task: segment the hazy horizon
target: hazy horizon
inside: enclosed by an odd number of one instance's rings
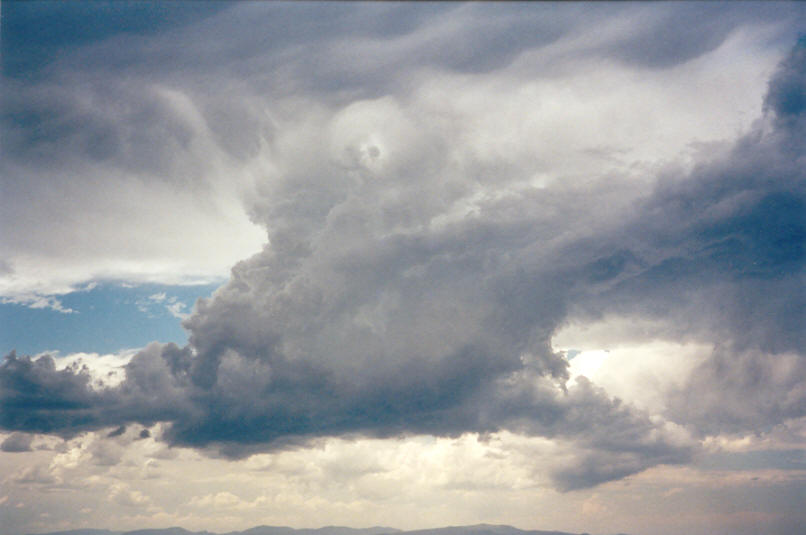
[[[381,535],[392,533],[421,534],[428,533],[450,535],[461,533],[512,535],[524,534],[545,535],[576,535],[557,531],[535,530],[523,530],[507,525],[475,524],[477,525],[435,527],[416,530],[403,530],[386,526],[374,526],[361,528],[341,526],[327,526],[303,528],[293,528],[286,526],[256,526],[239,531],[219,532],[213,532],[205,530],[197,531],[186,530],[177,526],[126,531],[110,529],[87,528],[60,532],[51,532],[27,535],[87,535],[91,533],[104,533],[120,535],[165,535],[177,533],[177,531],[189,533],[214,533],[221,535],[247,534],[252,535],[272,535],[287,534],[308,535],[314,533],[320,535],[349,535],[358,534]]]

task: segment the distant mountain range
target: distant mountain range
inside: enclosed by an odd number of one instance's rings
[[[479,524],[480,525],[451,527],[406,531],[388,527],[374,527],[360,529],[336,526],[328,526],[316,529],[297,529],[279,526],[258,526],[242,531],[235,531],[224,533],[215,533],[207,531],[191,531],[177,527],[173,527],[162,529],[148,529],[129,531],[118,531],[98,529],[83,529],[54,532],[39,535],[385,535],[389,534],[400,535],[580,535],[558,531],[522,530],[510,526]]]

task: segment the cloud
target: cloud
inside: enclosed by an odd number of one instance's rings
[[[153,343],[128,360],[122,382],[97,388],[87,368],[57,369],[52,357],[7,356],[0,367],[0,425],[7,430],[65,435],[106,428],[140,424],[168,423],[159,439],[233,458],[296,447],[323,437],[457,436],[508,431],[567,442],[566,461],[551,473],[557,489],[575,490],[628,476],[658,464],[688,463],[696,447],[687,432],[754,431],[803,415],[802,403],[804,216],[802,109],[796,94],[805,69],[799,44],[771,78],[764,114],[737,143],[683,165],[648,165],[642,158],[676,155],[687,144],[674,134],[641,141],[655,125],[619,116],[632,93],[609,96],[572,73],[553,86],[551,63],[563,59],[593,69],[597,79],[608,83],[634,73],[629,65],[668,71],[707,70],[709,54],[729,53],[749,11],[737,10],[736,20],[711,35],[706,24],[688,25],[691,48],[661,43],[641,49],[669,19],[699,22],[700,8],[641,10],[653,23],[623,38],[618,19],[595,9],[608,48],[574,34],[576,6],[552,20],[541,5],[532,13],[509,6],[488,20],[485,6],[432,6],[412,19],[396,18],[401,6],[368,6],[392,28],[380,37],[368,30],[345,42],[337,37],[349,19],[336,4],[298,28],[300,36],[259,31],[278,41],[274,54],[260,54],[267,42],[254,43],[256,12],[283,10],[310,15],[307,6],[247,4],[221,13],[201,24],[244,21],[232,45],[188,64],[187,80],[150,70],[134,83],[110,83],[107,69],[149,49],[136,39],[103,64],[110,43],[88,46],[52,65],[55,79],[9,100],[12,119],[5,124],[18,155],[8,165],[14,196],[36,198],[38,209],[7,216],[22,223],[53,207],[59,219],[72,219],[77,208],[49,203],[56,197],[107,199],[88,221],[128,215],[149,225],[123,240],[118,229],[105,238],[128,274],[126,261],[145,256],[160,264],[177,245],[162,229],[181,227],[203,266],[191,273],[201,277],[223,262],[204,229],[213,227],[223,249],[232,253],[211,211],[230,216],[245,206],[270,240],[261,251],[234,266],[230,280],[183,322],[191,337],[187,347]],[[596,320],[608,315],[656,320],[659,339],[683,338],[718,348],[695,372],[679,394],[698,408],[672,397],[663,420],[621,400],[581,376],[570,381],[568,361],[551,339],[568,322]],[[243,99],[204,98],[194,77],[214,63],[226,72],[273,72],[236,88]],[[725,414],[719,400],[707,400],[709,386],[737,394],[752,383],[768,404],[743,403]],[[669,94],[637,83],[626,87],[671,108]],[[527,83],[507,68],[520,62],[547,73]],[[56,83],[88,68],[100,75],[83,86]],[[181,262],[169,269],[131,268],[138,277],[183,273]],[[49,228],[36,227],[43,252],[62,239]],[[188,59],[182,48],[154,46],[169,51],[164,70]],[[613,138],[640,146],[627,156],[601,143]],[[460,46],[476,30],[487,55]],[[121,488],[114,496],[123,503],[144,504],[142,497]],[[118,450],[97,450],[98,464],[119,462]],[[608,51],[620,65],[601,67],[594,49]],[[253,97],[261,90],[279,98],[274,108]],[[300,57],[324,67],[298,73]],[[150,304],[180,305],[157,293]],[[506,39],[514,23],[525,43]],[[78,249],[96,251],[95,233]],[[10,238],[13,251],[27,240],[17,233]],[[613,116],[592,115],[603,101]],[[155,237],[156,245],[136,242],[144,234]],[[312,25],[318,17],[329,21],[321,32]],[[538,50],[545,58],[528,63]]]
[[[27,467],[22,469],[14,475],[12,480],[16,483],[26,485],[51,485],[60,483],[59,479],[53,475],[47,466],[38,465]]]
[[[485,76],[544,81],[606,70],[601,56],[623,62],[626,68],[650,66],[670,70],[687,65],[737,38],[741,31],[769,25],[784,33],[791,32],[797,6],[648,6],[627,10],[620,6],[568,6],[400,5],[331,5],[315,10],[299,4],[244,4],[161,9],[156,18],[148,5],[125,7],[126,15],[90,6],[48,7],[13,5],[6,10],[4,98],[2,179],[3,199],[0,221],[4,229],[0,252],[13,271],[0,270],[0,295],[10,299],[45,299],[70,292],[86,281],[102,279],[171,283],[205,282],[225,276],[231,264],[256,252],[265,241],[264,230],[250,222],[242,207],[255,197],[254,186],[268,180],[281,162],[289,123],[299,123],[307,113],[390,96],[404,100],[445,78],[481,81]],[[746,83],[731,89],[731,98],[717,90],[713,102],[700,92],[706,110],[739,108],[735,95],[753,89],[758,66],[744,56],[731,58]],[[578,116],[569,106],[559,106],[563,111],[536,144],[562,141],[599,128],[579,127],[562,136],[561,125]],[[519,93],[514,118],[542,103],[540,124],[548,124],[544,114],[563,92]],[[634,95],[625,99],[649,122],[665,102]],[[734,128],[731,121],[702,120],[702,129]],[[583,159],[575,149],[573,158],[546,147],[553,161]],[[619,141],[619,121],[604,138]],[[439,106],[417,112],[435,120]],[[474,105],[475,112],[498,109],[497,105]],[[597,99],[591,101],[593,110],[609,109]],[[668,29],[687,28],[684,38]],[[48,33],[33,46],[31,36]],[[600,32],[579,31],[594,24]],[[107,24],[87,23],[108,16]],[[507,84],[489,86],[493,93]],[[465,132],[484,132],[475,125]],[[506,121],[496,136],[509,129]],[[113,32],[115,23],[126,31]]]
[[[110,438],[122,435],[126,430],[126,426],[119,426],[119,427],[112,431],[107,434],[107,437]]]
[[[4,135],[3,183],[4,195],[2,252],[14,269],[0,277],[0,290],[6,301],[59,309],[55,296],[77,290],[87,281],[105,279],[186,284],[222,279],[233,262],[258,250],[265,239],[264,232],[249,221],[242,207],[241,197],[251,179],[243,165],[220,152],[198,112],[183,94],[161,84],[139,87],[114,83],[114,76],[104,75],[86,87],[61,78],[71,76],[60,69],[52,77],[34,84],[8,79],[16,89],[3,98],[7,111],[1,124]],[[23,204],[7,199],[29,199]]]
[[[66,370],[56,371],[53,359],[47,355],[33,361],[28,357],[19,357],[13,352],[4,359],[0,376],[0,402],[3,408],[1,419],[3,427],[7,429],[38,429],[44,432],[50,432],[56,429],[74,426],[80,428],[82,422],[87,420],[87,415],[98,411],[99,395],[89,388],[89,375],[83,370]]]
[[[65,307],[59,299],[52,296],[45,296],[34,293],[23,293],[8,297],[3,297],[0,302],[4,304],[17,304],[29,307],[35,309],[50,309],[61,313],[68,314],[77,312],[69,307]]]
[[[774,112],[779,126],[786,130],[799,130],[803,128],[804,118],[806,114],[806,98],[803,93],[803,86],[806,81],[806,73],[804,73],[804,63],[806,63],[806,36],[801,36],[797,44],[789,56],[783,61],[775,75],[770,82],[768,95],[765,100],[765,107]]]
[[[32,451],[31,444],[32,446],[33,436],[23,433],[15,433],[17,432],[11,434],[0,443],[0,451],[9,452],[23,452]]]
[[[125,484],[117,483],[111,486],[109,497],[109,500],[119,505],[127,507],[142,507],[147,505],[150,503],[150,499],[141,492],[137,490],[130,490]]]
[[[801,87],[806,64],[802,39],[780,66],[771,81],[765,104],[768,114],[725,155],[703,163],[683,178],[663,177],[656,190],[616,234],[614,248],[628,250],[607,259],[607,265],[615,284],[583,305],[599,314],[616,313],[664,320],[668,326],[666,337],[704,341],[716,344],[712,356],[693,371],[687,385],[674,396],[672,414],[676,421],[690,423],[705,432],[763,430],[792,418],[804,417],[803,390],[806,374],[803,367],[806,344],[803,328],[806,295],[802,292],[806,257],[806,187],[799,155],[803,153],[803,109],[794,103],[791,87]]]
[[[758,4],[749,10],[730,5],[704,4],[692,4],[684,6],[665,6],[661,9],[630,9],[631,14],[629,27],[623,29],[626,35],[608,47],[603,47],[601,51],[604,56],[614,55],[623,61],[653,68],[667,68],[679,63],[689,61],[715,49],[723,43],[739,24],[752,20],[758,23],[775,19],[780,14],[773,10],[768,10]]]
[[[749,430],[759,433],[769,433],[777,426],[806,416],[806,360],[801,353],[790,352],[767,354],[756,350],[742,351],[717,348],[708,360],[694,370],[684,386],[670,393],[669,416],[675,420],[692,425],[704,434],[735,433],[740,434]]]
[[[138,310],[152,317],[153,307],[158,306],[165,309],[174,317],[180,319],[184,319],[189,315],[186,311],[187,305],[179,300],[176,296],[169,296],[164,292],[160,292],[148,296],[147,298],[138,300],[137,305]]]

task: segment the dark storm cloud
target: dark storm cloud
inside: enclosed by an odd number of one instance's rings
[[[22,430],[48,433],[66,430],[70,433],[76,433],[87,428],[98,427],[103,400],[101,395],[92,391],[89,385],[90,379],[85,370],[79,369],[56,370],[54,360],[47,355],[34,360],[29,357],[19,357],[13,352],[4,358],[0,372],[0,424],[6,429]]]
[[[6,69],[1,120],[3,155],[1,173],[8,197],[48,198],[38,187],[70,181],[73,175],[90,176],[119,172],[136,173],[154,181],[181,181],[181,186],[204,183],[207,172],[193,143],[210,138],[223,153],[240,161],[252,156],[275,134],[266,108],[254,105],[255,96],[315,95],[317,99],[342,105],[357,99],[409,94],[416,75],[436,70],[478,74],[503,69],[523,53],[544,49],[590,25],[605,29],[627,15],[638,22],[614,39],[586,41],[551,54],[549,64],[539,60],[523,67],[529,76],[553,70],[553,62],[607,57],[654,67],[670,67],[709,51],[744,23],[788,19],[795,25],[804,12],[796,5],[777,4],[774,9],[763,4],[651,6],[520,4],[490,6],[482,4],[434,4],[413,6],[402,4],[210,3],[150,3],[48,4],[13,2],[4,7],[4,62],[25,65]],[[35,76],[16,76],[18,70],[41,72]]]
[[[285,84],[287,90],[308,91],[320,94],[348,92],[354,97],[371,98],[405,88],[407,74],[425,67],[477,74],[505,67],[523,52],[543,48],[581,28],[597,25],[604,28],[625,17],[635,22],[629,27],[619,26],[619,37],[608,43],[593,42],[590,50],[581,45],[583,54],[601,55],[648,67],[669,68],[716,49],[738,26],[790,19],[795,28],[803,19],[803,10],[794,5],[767,6],[762,3],[641,6],[596,5],[514,4],[493,6],[481,4],[429,4],[415,7],[403,4],[355,5],[335,2],[326,4],[304,3],[246,3],[234,5],[191,26],[183,26],[159,40],[148,43],[123,37],[127,45],[113,48],[85,46],[76,57],[75,68],[132,69],[143,74],[178,72],[191,77],[201,71],[227,72],[252,81]],[[259,70],[280,72],[278,81],[259,75]],[[177,37],[193,46],[173,47],[167,42]],[[237,32],[221,30],[237,28]]]
[[[200,72],[221,71],[244,78],[260,80],[257,69],[278,69],[282,75],[279,83],[302,84],[308,91],[358,90],[362,85],[375,92],[379,85],[393,84],[399,70],[429,65],[465,72],[484,72],[505,65],[522,50],[552,42],[575,25],[574,18],[581,10],[538,6],[528,9],[518,6],[501,6],[495,10],[485,6],[429,4],[415,7],[398,4],[355,5],[335,3],[245,3],[232,5],[215,16],[165,35],[164,40],[178,39],[193,45],[188,47],[161,46],[160,36],[148,43],[125,35],[108,37],[131,45],[110,49],[95,44],[79,47],[74,58],[64,59],[77,69],[133,69],[141,74],[166,73],[181,69],[183,74],[192,76]],[[418,33],[424,31],[428,36],[420,40]]]
[[[508,6],[492,11],[475,6],[439,5],[408,6],[395,4],[291,3],[245,3],[232,5],[204,2],[212,8],[142,3],[76,5],[12,3],[4,13],[4,59],[9,64],[1,114],[4,163],[22,166],[26,177],[15,177],[16,168],[2,173],[11,184],[28,182],[42,175],[42,164],[74,169],[87,163],[147,174],[153,178],[203,176],[201,168],[178,173],[176,162],[196,159],[187,148],[200,129],[176,112],[176,100],[167,95],[170,90],[189,98],[204,117],[204,127],[225,152],[241,159],[254,153],[263,138],[272,136],[266,131],[265,110],[251,107],[248,98],[234,99],[217,97],[234,91],[245,97],[270,92],[275,95],[318,94],[324,98],[376,97],[405,89],[399,78],[408,72],[430,66],[468,71],[483,71],[503,67],[518,51],[552,41],[567,31],[574,14],[541,9],[526,11]],[[16,70],[36,71],[43,65],[49,67],[37,77],[15,76]],[[47,39],[32,39],[32,33],[47,32]],[[60,180],[52,171],[44,175],[49,181]],[[30,42],[43,43],[39,52]],[[119,18],[131,11],[124,24]],[[142,39],[142,32],[157,34]]]
[[[601,294],[587,297],[587,313],[611,311],[669,319],[669,339],[700,338],[717,344],[711,357],[694,371],[686,386],[672,394],[669,415],[678,422],[690,424],[703,433],[765,431],[787,420],[806,415],[806,239],[806,176],[804,169],[806,109],[802,100],[806,94],[806,41],[801,39],[773,76],[765,102],[766,117],[725,156],[703,164],[681,179],[664,176],[655,192],[610,243],[624,251],[602,259],[601,271],[612,277],[625,274]]]
[[[188,349],[181,349],[172,344],[161,346],[153,344],[142,351],[126,368],[126,382],[118,388],[95,387],[86,367],[77,366],[57,370],[54,359],[47,355],[36,358],[18,356],[13,352],[5,357],[0,368],[0,425],[5,429],[55,434],[65,437],[70,437],[84,431],[136,421],[149,425],[157,421],[177,419],[188,411],[189,403],[182,388],[181,372],[175,365],[177,360],[188,354]]]
[[[649,315],[680,314],[674,325],[696,336],[715,329],[734,342],[771,351],[804,351],[806,339],[801,328],[804,296],[798,289],[802,287],[806,225],[806,200],[802,168],[777,143],[766,140],[744,139],[731,158],[697,170],[683,182],[659,190],[642,209],[643,213],[624,230],[626,236],[618,236],[614,247],[630,246],[628,255],[641,261],[624,262],[624,252],[601,260],[616,276],[619,270],[627,275],[595,298],[601,310],[637,311]]]
[[[696,58],[715,49],[725,41],[737,26],[744,22],[752,21],[760,23],[777,19],[781,14],[777,7],[760,3],[731,4],[707,3],[664,4],[660,9],[634,9],[632,5],[624,11],[634,15],[633,26],[624,38],[603,49],[603,53],[610,57],[614,56],[626,62],[653,68],[668,68]],[[803,11],[791,5],[793,19],[803,21]]]
[[[143,1],[134,2],[128,1],[104,2],[99,1],[79,4],[56,2],[7,2],[2,7],[3,22],[2,43],[2,71],[5,76],[20,78],[36,77],[41,69],[70,50],[121,32],[137,34],[147,34],[188,23],[210,15],[226,7],[222,2],[189,2],[179,1],[167,3]]]
[[[389,137],[399,148],[349,146],[332,158],[310,150],[303,163],[263,186],[251,207],[253,217],[266,226],[271,245],[233,268],[231,280],[188,318],[189,346],[151,344],[129,361],[122,384],[98,389],[82,368],[58,370],[52,358],[7,356],[0,366],[0,426],[6,430],[74,435],[84,430],[168,422],[162,439],[177,445],[216,449],[230,457],[296,445],[321,436],[397,436],[415,433],[442,435],[505,430],[566,440],[573,444],[572,460],[552,474],[559,489],[573,490],[620,478],[660,463],[686,463],[692,449],[647,414],[612,397],[583,378],[569,384],[566,359],[551,347],[551,337],[566,321],[614,313],[661,318],[667,325],[663,337],[702,339],[721,348],[681,393],[697,407],[673,403],[669,417],[703,431],[722,420],[735,429],[755,430],[762,418],[774,422],[803,414],[803,274],[804,201],[802,101],[798,95],[805,71],[800,44],[771,80],[766,117],[727,154],[704,161],[691,172],[662,175],[648,196],[629,180],[612,178],[577,185],[560,181],[545,188],[511,189],[507,172],[493,177],[502,195],[485,195],[466,217],[446,217],[483,182],[470,173],[455,176],[450,140],[417,117],[406,117],[399,98],[415,65],[477,74],[505,66],[523,50],[552,44],[574,25],[578,7],[536,6],[431,5],[416,13],[401,5],[323,5],[241,4],[180,33],[194,46],[168,47],[117,35],[111,59],[109,44],[88,46],[52,65],[54,79],[27,94],[21,81],[3,120],[20,166],[40,153],[59,163],[77,157],[162,175],[197,133],[209,127],[217,140],[230,139],[229,155],[252,154],[250,143],[273,137],[272,121],[233,120],[257,115],[244,103],[226,104],[202,95],[206,69],[247,79],[245,94],[268,88],[281,94],[336,93],[335,101],[394,93],[386,98],[342,107],[350,125],[368,116],[403,125]],[[684,6],[679,16],[665,7],[653,14],[652,24],[607,49],[624,61],[660,68],[676,65],[718,45],[734,26],[722,22],[714,33],[697,18],[710,8]],[[182,88],[203,119],[203,129],[166,103],[165,91],[147,92],[152,81]],[[722,416],[720,400],[698,404],[711,384],[735,394],[735,412]],[[69,68],[99,74],[86,92],[59,85]],[[690,47],[663,42],[668,19],[686,22]],[[768,403],[758,407],[738,392],[756,384]],[[117,71],[143,76],[140,84],[107,84]],[[375,21],[349,40],[338,39],[363,16]],[[779,382],[775,355],[787,353],[791,374]],[[222,23],[239,31],[227,33],[227,47],[216,37]],[[734,25],[762,7],[735,10]],[[593,5],[591,20],[604,17],[605,8]],[[159,67],[138,58],[162,57]]]
[[[124,84],[104,79],[93,82],[82,83],[82,87],[64,87],[59,83],[39,83],[33,88],[12,80],[7,82],[8,91],[3,95],[4,153],[12,160],[47,172],[45,178],[52,180],[53,166],[67,165],[74,169],[88,163],[114,165],[117,169],[147,173],[155,177],[166,174],[188,150],[188,146],[198,130],[188,117],[177,111],[169,90],[147,85]]]
[[[793,51],[782,63],[769,84],[769,92],[765,101],[766,107],[774,111],[778,120],[787,123],[791,121],[796,122],[802,122],[806,108],[806,98],[803,88],[806,83],[806,75],[803,71],[803,66],[806,61],[806,34],[799,39]]]
[[[254,122],[255,110],[234,100],[211,98],[211,85],[222,92],[288,95],[314,94],[325,100],[345,101],[408,92],[413,74],[432,69],[478,74],[504,68],[523,52],[543,49],[589,23],[606,28],[625,15],[636,19],[636,24],[610,43],[593,42],[560,54],[563,59],[574,60],[602,56],[654,67],[671,67],[714,49],[743,23],[804,16],[798,6],[778,5],[773,9],[762,4],[666,6],[533,5],[435,4],[414,7],[403,4],[283,3],[180,3],[48,4],[13,2],[4,10],[4,61],[10,64],[2,116],[6,158],[29,162],[83,153],[91,159],[119,163],[126,169],[136,162],[157,174],[165,174],[168,155],[181,153],[191,133],[165,102],[152,92],[154,87],[181,88],[203,112],[214,137],[236,153],[260,138],[260,126]],[[46,72],[35,77],[16,76],[18,62],[26,73],[48,64]],[[538,63],[536,68],[547,70],[551,66]],[[42,39],[30,37],[40,31]]]
[[[654,7],[528,5],[440,4],[409,6],[404,4],[280,3],[180,3],[48,4],[13,2],[4,9],[4,61],[28,65],[24,70],[48,69],[34,77],[15,75],[16,67],[7,72],[2,107],[3,184],[13,196],[47,197],[35,189],[40,182],[51,184],[69,180],[69,168],[86,177],[90,168],[106,175],[113,170],[147,175],[149,181],[181,180],[183,185],[202,183],[207,173],[191,143],[209,136],[226,154],[241,161],[257,153],[263,140],[274,136],[265,108],[253,106],[254,95],[314,95],[323,101],[344,104],[355,99],[407,94],[412,88],[412,75],[434,69],[476,74],[504,68],[522,53],[543,49],[590,23],[605,28],[627,14],[641,22],[612,42],[580,44],[558,56],[570,61],[607,55],[630,62],[668,67],[684,62],[715,47],[743,23],[802,16],[802,10],[789,5],[692,6]],[[200,114],[196,122],[182,111],[189,108]],[[538,61],[533,68],[550,71],[550,66]],[[234,92],[243,98],[219,98]],[[31,31],[47,34],[33,40]],[[32,41],[44,47],[39,53]]]
[[[151,423],[155,415],[172,424],[162,439],[176,445],[199,447],[214,445],[224,455],[237,458],[256,452],[298,445],[318,436],[362,436],[385,437],[416,433],[454,436],[469,431],[487,432],[508,429],[524,433],[573,440],[580,448],[575,462],[588,467],[582,475],[576,467],[558,469],[553,477],[561,490],[573,490],[628,475],[660,463],[682,463],[690,459],[691,447],[666,437],[647,416],[619,402],[584,380],[567,394],[535,370],[522,370],[483,384],[482,375],[470,369],[468,376],[476,375],[470,386],[460,386],[468,377],[430,377],[410,372],[399,382],[407,384],[408,390],[389,391],[387,383],[365,392],[336,392],[334,386],[305,374],[292,385],[273,381],[268,369],[242,359],[224,358],[215,387],[209,390],[185,383],[181,401],[172,396],[166,383],[179,384],[180,370],[169,371],[171,356],[177,349],[165,345],[165,366],[148,364],[161,348],[154,345],[131,361],[124,384],[97,397],[95,407],[75,401],[94,397],[88,385],[82,394],[62,395],[58,407],[29,401],[23,408],[7,401],[0,407],[4,413],[46,411],[50,418],[46,424],[42,419],[18,419],[3,425],[70,437],[79,432],[112,425],[116,421]],[[60,380],[53,375],[78,375],[77,370],[54,371],[45,356],[29,364],[46,371],[38,374],[41,382],[49,385]],[[101,465],[119,462],[119,449],[99,443],[94,454]],[[19,371],[17,364],[28,360],[9,356],[2,367],[3,376]],[[431,384],[425,387],[416,384],[419,378]],[[147,396],[154,413],[145,405]],[[321,393],[321,387],[330,388],[331,392]],[[118,437],[120,428],[108,436]],[[147,429],[138,436],[149,437]]]
[[[126,430],[126,426],[119,426],[119,427],[112,431],[107,434],[107,438],[110,438],[120,436],[124,434]]]

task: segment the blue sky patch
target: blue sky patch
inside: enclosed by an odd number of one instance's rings
[[[65,313],[47,308],[35,309],[16,304],[0,304],[0,349],[4,355],[14,349],[21,354],[33,354],[49,350],[57,350],[63,354],[75,352],[89,352],[108,353],[127,348],[141,347],[152,341],[173,342],[182,345],[187,342],[187,333],[181,326],[182,317],[191,311],[198,298],[209,297],[221,284],[182,286],[154,284],[124,285],[117,283],[101,283],[90,290],[74,292],[60,297],[64,309],[72,309],[74,313]]]

